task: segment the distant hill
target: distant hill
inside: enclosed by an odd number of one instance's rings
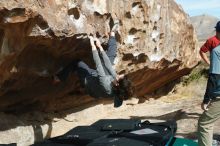
[[[214,28],[216,24],[220,19],[216,17],[204,14],[204,15],[195,16],[190,18],[193,25],[196,30],[198,36],[198,40],[201,42],[205,41],[208,38],[214,35],[215,35],[215,28]]]

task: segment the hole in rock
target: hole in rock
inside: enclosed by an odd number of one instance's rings
[[[129,34],[132,35],[136,34],[138,30],[136,28],[132,28],[129,30]]]
[[[12,9],[8,15],[8,17],[12,17],[22,15],[26,14],[25,13],[25,9],[23,8],[16,8]]]
[[[123,58],[122,59],[123,61],[127,61],[133,59],[133,57],[134,59],[133,54],[129,53],[128,54],[124,54]]]
[[[150,23],[147,21],[143,21],[143,23],[148,25]]]
[[[132,18],[131,13],[130,12],[126,12],[125,14],[125,18],[126,17],[130,19]]]
[[[132,61],[136,64],[141,63],[145,63],[148,58],[147,55],[146,55],[143,53],[140,54],[135,58],[136,59]]]
[[[125,74],[126,72],[127,71],[123,70],[118,73],[120,74]]]
[[[132,5],[132,7],[134,7],[141,4],[141,2],[134,2]]]
[[[157,53],[158,50],[156,46],[154,49],[154,53]]]
[[[37,20],[37,23],[40,28],[44,30],[45,29],[49,28],[49,27],[48,23],[44,20],[42,16],[39,16]]]
[[[95,10],[94,15],[98,17],[102,17],[104,16],[100,14],[100,13],[96,11]]]
[[[80,13],[78,8],[73,8],[68,10],[68,15],[73,15],[75,19],[79,19],[80,17]]]

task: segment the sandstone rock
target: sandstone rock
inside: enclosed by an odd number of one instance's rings
[[[51,84],[51,76],[61,69],[74,59],[80,58],[92,66],[92,61],[89,43],[83,36],[90,33],[95,33],[106,42],[105,32],[112,27],[114,21],[119,20],[121,34],[117,36],[118,44],[118,55],[116,63],[116,68],[118,73],[127,73],[133,82],[135,87],[137,96],[143,96],[180,77],[188,73],[198,63],[198,52],[196,44],[196,38],[193,27],[190,23],[189,19],[180,7],[172,0],[126,0],[122,1],[114,0],[39,0],[8,0],[6,1],[0,1],[0,41],[1,49],[0,54],[1,58],[0,63],[0,111],[24,111],[35,110],[52,111],[66,109],[72,107],[78,106],[84,103],[94,100],[81,91],[77,77],[73,73],[65,83],[55,86]]]

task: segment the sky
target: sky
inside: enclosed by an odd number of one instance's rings
[[[189,16],[193,16],[205,14],[211,15],[219,18],[220,20],[220,0],[175,0],[178,4],[182,5],[183,8],[185,12],[189,14]]]

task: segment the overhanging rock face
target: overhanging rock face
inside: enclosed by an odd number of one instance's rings
[[[67,81],[58,85],[53,85],[50,77],[74,59],[81,59],[93,66],[91,55],[91,51],[88,40],[84,38],[84,34],[95,33],[105,42],[107,41],[105,35],[106,30],[112,27],[113,23],[116,19],[120,21],[120,28],[121,34],[117,35],[118,47],[118,56],[116,59],[116,69],[118,73],[125,73],[129,75],[135,86],[137,96],[142,96],[159,88],[167,83],[188,73],[198,62],[198,51],[196,45],[197,40],[192,26],[187,16],[179,6],[172,0],[18,0],[9,0],[5,1],[0,1],[0,62],[0,111],[32,110],[42,110],[46,111],[55,110],[60,110],[76,106],[90,101],[94,99],[85,95],[81,89],[76,75],[72,74]]]

